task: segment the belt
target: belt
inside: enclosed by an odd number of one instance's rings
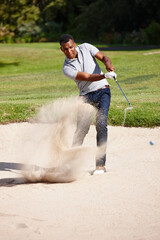
[[[105,85],[105,86],[96,90],[96,91],[101,90],[106,88],[110,88],[110,86],[109,85]]]

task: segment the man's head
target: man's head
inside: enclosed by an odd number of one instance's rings
[[[62,36],[61,34],[60,41],[61,49],[62,51],[65,55],[67,57],[70,59],[72,59],[76,58],[77,54],[76,47],[76,45],[72,36],[68,34],[63,34]]]

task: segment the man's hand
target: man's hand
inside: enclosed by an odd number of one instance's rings
[[[106,70],[109,72],[114,71],[114,68],[109,61],[106,63]]]
[[[114,72],[112,71],[104,74],[105,76],[105,78],[109,79],[113,79],[117,77],[117,74]]]

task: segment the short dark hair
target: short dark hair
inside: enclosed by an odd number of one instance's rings
[[[70,40],[73,40],[74,42],[74,39],[72,35],[68,34],[64,34],[60,36],[60,40],[59,41],[61,46],[62,43],[66,43]]]

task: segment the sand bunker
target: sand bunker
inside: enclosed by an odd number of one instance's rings
[[[47,123],[50,115],[38,122],[34,123],[20,123],[16,124],[0,125],[0,233],[1,239],[7,240],[14,239],[50,240],[55,239],[62,240],[64,239],[69,240],[73,239],[80,240],[96,240],[100,238],[102,240],[159,240],[160,232],[160,145],[160,128],[149,129],[145,128],[108,127],[109,133],[107,147],[107,158],[106,165],[107,173],[95,176],[91,176],[88,171],[93,170],[95,166],[95,155],[93,150],[88,158],[84,156],[86,163],[80,161],[71,147],[75,125],[73,120],[67,120],[60,123],[61,115],[56,118],[54,122]],[[85,151],[80,152],[83,149],[90,152],[90,148],[96,149],[96,135],[95,126],[92,125],[82,147],[78,150],[82,157]],[[45,180],[49,182],[60,181],[69,181],[69,183],[54,184],[40,183],[39,180]],[[35,183],[28,183],[21,173],[25,166],[28,180]],[[71,134],[65,134],[66,138],[61,139],[62,126]],[[61,141],[59,150],[53,147],[53,143]],[[66,129],[68,121],[74,124]],[[73,169],[78,171],[75,175],[69,169]],[[54,158],[52,152],[57,153],[58,158]],[[58,133],[61,140],[57,140],[55,136]],[[52,167],[53,173],[47,172]],[[39,168],[46,168],[47,171],[40,170]],[[79,165],[83,171],[79,173]],[[60,170],[55,172],[55,166]],[[149,144],[152,139],[154,145]],[[72,156],[74,156],[75,161],[73,161]],[[70,181],[76,178],[76,181]],[[71,175],[71,179],[67,174]]]

